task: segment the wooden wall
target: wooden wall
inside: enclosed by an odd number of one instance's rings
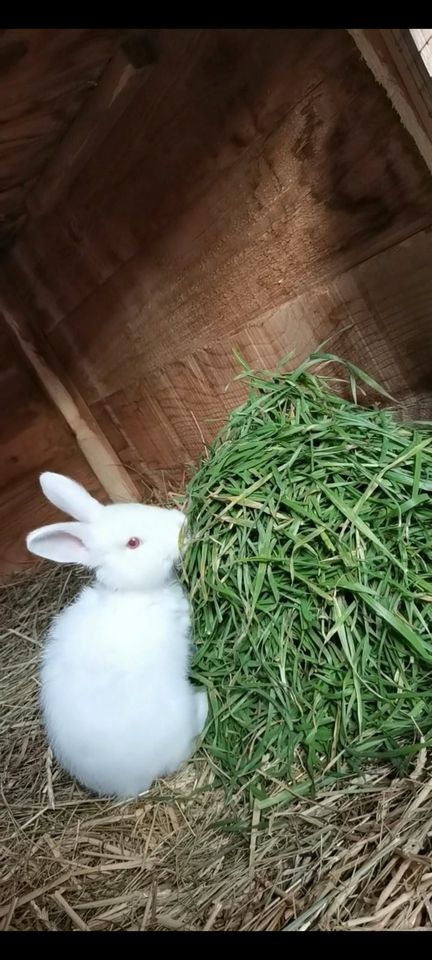
[[[24,568],[29,562],[24,545],[25,534],[36,526],[55,519],[55,510],[44,501],[36,480],[43,469],[63,468],[89,487],[96,494],[102,493],[85,461],[77,450],[74,439],[55,409],[44,395],[32,374],[25,366],[17,349],[0,328],[0,568],[0,574]]]
[[[51,155],[89,94],[96,85],[102,72],[113,55],[122,32],[109,29],[40,29],[18,28],[0,31],[0,247],[7,246],[22,227],[27,215],[26,198],[32,190]]]
[[[0,30],[0,250],[8,247],[27,219],[27,200],[57,145],[95,87],[101,74],[116,51],[122,31],[107,29],[17,29]],[[77,451],[73,436],[44,394],[0,320],[0,572],[19,569],[29,561],[23,544],[25,533],[34,526],[54,518],[54,510],[44,503],[36,485],[40,470],[62,464],[95,491],[101,492],[86,462]]]
[[[334,341],[334,347],[378,375],[393,393],[409,396],[431,388],[432,218],[432,180],[381,87],[377,85],[346,30],[174,30],[159,33],[157,60],[134,100],[75,181],[68,194],[51,213],[32,219],[0,264],[0,292],[20,315],[39,325],[123,462],[163,489],[181,483],[186,469],[242,396],[241,384],[228,384],[236,371],[231,349],[235,347],[259,365],[270,366],[292,348],[302,355],[351,323],[351,329]]]

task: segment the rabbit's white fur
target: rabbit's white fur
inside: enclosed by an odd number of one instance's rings
[[[156,778],[172,773],[191,755],[196,737],[202,732],[207,716],[207,693],[195,689],[188,679],[190,652],[190,607],[174,570],[180,559],[179,534],[185,518],[180,511],[136,504],[111,504],[103,507],[72,479],[51,473],[44,473],[39,480],[47,499],[79,521],[49,525],[34,531],[27,538],[27,547],[33,553],[59,562],[78,563],[96,571],[96,584],[84,588],[76,600],[57,617],[49,630],[41,670],[41,704],[48,737],[54,753],[65,769],[91,790],[124,798],[135,796],[149,788]],[[130,538],[137,538],[141,544],[133,550],[127,545]]]

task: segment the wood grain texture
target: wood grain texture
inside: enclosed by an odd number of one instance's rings
[[[392,109],[345,31],[283,31],[166,32],[160,58],[144,87],[78,179],[64,204],[53,214],[29,224],[13,255],[27,276],[41,306],[41,321],[49,329],[67,318],[66,326],[84,343],[107,324],[116,325],[120,314],[147,353],[154,347],[145,340],[148,331],[156,332],[164,354],[167,340],[158,313],[163,311],[169,328],[171,315],[195,288],[208,289],[205,317],[192,317],[192,340],[199,324],[220,322],[214,311],[226,289],[222,309],[228,323],[237,322],[230,290],[233,274],[246,296],[240,307],[242,319],[300,292],[305,285],[356,263],[431,222],[432,194],[430,179]]]
[[[413,139],[428,168],[432,173],[432,80],[413,42],[410,31],[406,29],[402,30],[355,29],[349,31],[376,79],[383,87],[400,117],[402,122]]]
[[[432,29],[410,29],[409,32],[415,44],[415,46],[426,69],[429,78],[432,78]]]
[[[46,468],[68,473],[87,486],[96,496],[103,496],[103,492],[86,462],[77,449],[73,437],[54,408],[45,397],[36,381],[23,362],[19,352],[11,341],[0,317],[0,575],[35,562],[26,552],[24,538],[30,529],[56,518],[56,510],[44,502],[38,483],[38,475]]]
[[[78,178],[64,201],[53,214],[29,223],[14,252],[18,262],[30,279],[48,329],[68,317],[68,326],[85,327],[85,336],[122,315],[131,329],[139,328],[138,347],[145,328],[161,323],[160,312],[177,310],[177,298],[171,303],[164,287],[176,285],[181,302],[197,288],[208,287],[208,310],[194,324],[218,322],[212,314],[222,291],[228,291],[222,306],[228,324],[235,307],[230,292],[230,273],[238,277],[239,290],[246,283],[247,300],[236,308],[245,317],[297,293],[316,278],[334,274],[406,236],[431,220],[432,183],[397,117],[346,32],[334,30],[163,31],[160,56],[145,85]]]
[[[405,395],[428,389],[432,355],[429,333],[432,296],[432,180],[411,139],[347,33],[335,30],[217,31],[162,31],[160,55],[146,82],[54,211],[29,223],[0,266],[8,285],[20,291],[16,308],[32,315],[124,464],[144,475],[145,482],[165,490],[184,482],[185,471],[243,396],[241,382],[226,388],[236,372],[231,350],[235,347],[256,364],[270,367],[295,347],[299,359],[330,335],[339,333],[335,348],[379,376],[393,393]]]
[[[274,309],[229,334],[209,339],[186,357],[172,360],[156,371],[143,369],[139,381],[133,381],[92,406],[95,416],[120,423],[130,445],[123,454],[128,462],[160,479],[160,485],[174,487],[183,483],[185,473],[225,421],[230,410],[244,399],[243,382],[233,380],[238,370],[233,353],[237,349],[252,365],[272,369],[290,350],[296,350],[296,363],[328,337],[333,337],[332,350],[362,366],[381,381],[394,396],[412,405],[417,395],[423,395],[422,416],[432,416],[432,316],[432,233],[426,232],[409,239]]]
[[[117,456],[95,419],[77,391],[73,382],[66,378],[56,358],[41,331],[31,325],[23,311],[19,316],[13,298],[11,308],[6,298],[2,295],[1,315],[5,324],[25,361],[33,372],[40,386],[64,420],[72,434],[79,449],[110,500],[117,502],[139,500],[139,491]]]
[[[0,247],[8,246],[26,220],[25,194],[30,190],[73,119],[98,80],[103,69],[112,56],[124,31],[104,29],[29,29],[20,28],[3,30],[0,39]]]
[[[32,216],[38,216],[51,210],[67,192],[70,185],[120,117],[134,97],[140,86],[144,84],[153,65],[157,60],[157,50],[148,37],[143,37],[143,41],[137,50],[137,44],[125,43],[112,58],[103,72],[94,90],[88,95],[85,104],[67,131],[32,191],[27,195],[26,204]]]

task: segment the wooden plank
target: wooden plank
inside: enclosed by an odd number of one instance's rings
[[[105,142],[104,157],[97,153],[73,186],[68,202],[42,221],[31,224],[14,249],[15,281],[20,287],[27,282],[40,307],[38,318],[46,331],[59,327],[54,345],[75,371],[83,354],[89,359],[98,382],[92,402],[119,388],[123,359],[130,377],[138,379],[143,358],[157,369],[166,355],[193,348],[196,337],[245,323],[310,285],[338,273],[432,222],[432,183],[381,88],[375,82],[345,31],[268,31],[261,51],[257,39],[242,41],[239,74],[225,66],[225,86],[213,88],[222,42],[209,48],[196,38],[201,58],[189,56],[187,75],[183,47],[156,65],[148,84],[158,108],[146,111],[140,93]],[[214,67],[203,70],[204,51],[213,56]],[[172,336],[172,317],[176,317],[181,337]],[[241,95],[237,86],[241,80],[248,93]],[[138,128],[138,106],[143,124]]]
[[[37,560],[26,552],[25,535],[33,528],[59,518],[57,512],[42,496],[37,478],[45,468],[67,473],[82,483],[97,497],[103,497],[103,491],[71,437],[69,430],[55,408],[42,391],[30,369],[24,363],[20,353],[7,334],[1,320],[0,325],[0,574],[10,573],[34,564]]]
[[[27,196],[27,207],[32,216],[39,216],[53,209],[78,175],[88,159],[102,142],[126,109],[139,89],[145,82],[153,65],[157,61],[158,52],[152,37],[144,34],[140,43],[129,40],[116,54],[108,65],[94,91],[87,99],[83,108],[67,131],[64,137],[34,188]]]
[[[382,85],[405,127],[412,137],[428,168],[432,173],[432,82],[411,41],[409,30],[382,30],[374,29],[364,30],[354,29],[349,31],[376,80]]]
[[[2,30],[0,43],[0,247],[9,244],[25,221],[26,213],[24,194],[31,187],[73,118],[98,79],[103,68],[112,55],[124,31],[115,30],[53,29],[18,29]],[[11,207],[11,194],[13,190],[22,191],[22,197],[15,193],[15,205]]]
[[[148,81],[108,137],[102,157],[97,150],[63,203],[43,220],[43,230],[38,220],[28,222],[24,241],[16,251],[17,258],[31,278],[39,300],[46,299],[50,315],[57,320],[73,309],[137,249],[145,236],[164,227],[155,214],[159,207],[166,223],[166,210],[189,204],[191,191],[200,189],[214,165],[205,161],[201,177],[196,170],[197,150],[211,158],[213,117],[216,107],[209,98],[208,86],[202,91],[198,65],[206,51],[209,58],[215,45],[214,31],[207,32],[202,40],[200,31],[164,31],[161,60],[149,74]],[[232,82],[225,79],[226,97]],[[238,83],[242,78],[241,63]],[[189,183],[181,185],[186,176]]]
[[[232,379],[238,371],[233,353],[235,347],[253,366],[273,368],[283,355],[295,349],[297,363],[327,337],[333,337],[332,350],[360,365],[383,383],[391,393],[424,417],[432,417],[432,340],[430,332],[430,304],[432,300],[432,234],[428,232],[411,238],[325,283],[319,285],[225,336],[209,337],[183,359],[172,358],[158,370],[150,370],[143,364],[139,384],[130,381],[102,402],[121,424],[123,432],[133,447],[137,463],[141,460],[162,489],[182,484],[187,471],[226,420],[230,410],[245,398],[243,382]],[[99,416],[102,400],[91,406],[95,416]],[[420,407],[415,398],[421,397]]]
[[[3,328],[2,322],[0,328],[0,490],[20,480],[22,476],[30,473],[36,476],[41,462],[46,461],[52,452],[54,458],[62,457],[70,444],[69,431],[64,427],[55,409],[50,405]],[[60,458],[56,468],[61,469]]]
[[[10,308],[8,302],[3,296],[0,304],[1,314],[6,325],[48,396],[67,423],[80,449],[106,493],[114,501],[139,500],[139,494],[136,485],[119,461],[115,453],[74,386],[65,377],[50,349],[41,336],[36,335],[30,324],[22,316],[18,318],[16,310]]]
[[[432,182],[424,165],[381,87],[377,84],[346,31],[266,31],[264,37],[241,31],[217,31],[214,38],[191,32],[167,43],[145,89],[136,97],[73,184],[68,199],[41,220],[30,225],[3,263],[3,277],[17,294],[17,314],[36,318],[68,377],[109,435],[118,456],[166,482],[181,482],[186,463],[202,450],[202,434],[207,441],[240,396],[240,385],[226,395],[225,386],[234,371],[231,349],[237,345],[252,361],[271,365],[295,345],[301,355],[353,319],[353,332],[340,348],[400,391],[415,389],[419,374],[426,378],[432,356],[424,341],[432,272],[429,228],[432,223]]]
[[[296,193],[296,172],[304,169],[304,192],[307,196],[308,173],[318,167],[310,151],[308,157],[300,155],[309,124],[304,107],[314,116],[313,91],[328,85],[330,64],[335,78],[323,101],[335,94],[338,99],[334,113],[355,95],[355,84],[341,96],[340,87],[347,77],[361,70],[371,91],[375,86],[366,69],[361,68],[357,51],[345,31],[283,30],[165,31],[163,36],[162,53],[147,82],[105,140],[103,154],[97,150],[73,185],[67,199],[41,223],[30,222],[16,252],[40,297],[48,296],[50,302],[48,323],[54,323],[70,312],[128,261],[174,230],[177,222],[216,183],[223,192],[225,179],[240,164],[246,174],[250,161],[255,161],[250,176],[258,180],[257,203],[261,209],[277,200],[277,174],[266,168],[266,137],[276,136],[279,123],[282,127],[278,140],[282,151],[285,139],[292,190]],[[298,139],[298,163],[289,165],[290,154]],[[290,134],[290,117],[296,112],[296,131]],[[322,142],[325,130],[321,129],[318,139]]]
[[[190,353],[220,337],[230,337],[249,323],[300,294],[308,277],[307,287],[325,283],[344,269],[355,265],[359,249],[337,252],[328,249],[326,226],[299,218],[297,236],[294,241],[296,224],[292,224],[292,238],[286,244],[291,218],[281,215],[276,236],[270,223],[259,231],[249,222],[246,194],[235,221],[215,221],[209,196],[202,206],[202,219],[195,223],[196,237],[188,242],[187,255],[176,253],[177,237],[152,249],[159,267],[151,269],[147,258],[142,257],[111,282],[104,285],[71,316],[55,326],[50,333],[51,344],[90,403],[103,398],[124,387],[125,380],[138,391],[143,374],[159,370],[169,363],[187,359]],[[376,246],[371,240],[363,245],[363,255],[376,253]],[[309,229],[313,230],[315,245],[310,242]],[[230,217],[230,194],[225,201]],[[431,221],[429,212],[422,220]],[[223,199],[218,196],[219,209]]]
[[[432,29],[410,29],[409,32],[414,41],[416,47],[427,70],[429,77],[432,77]]]

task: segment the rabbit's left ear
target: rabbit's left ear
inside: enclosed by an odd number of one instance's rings
[[[90,522],[100,516],[103,506],[94,498],[77,482],[63,475],[51,472],[44,472],[40,477],[40,485],[46,498],[63,512],[82,522]]]
[[[27,549],[35,555],[61,563],[73,563],[87,566],[89,559],[89,553],[83,538],[85,525],[73,522],[67,522],[44,526],[33,531],[26,538]]]

